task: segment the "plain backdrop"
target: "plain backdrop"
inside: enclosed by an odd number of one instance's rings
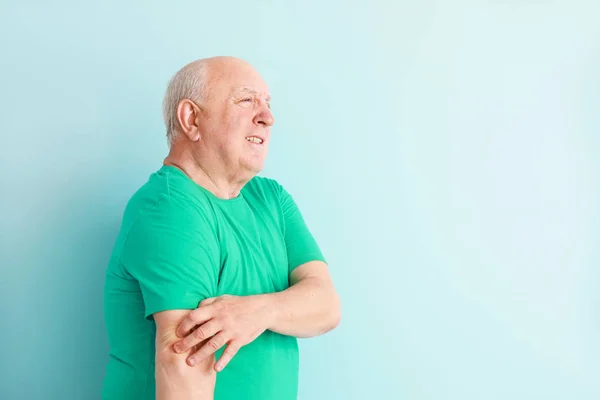
[[[127,199],[160,166],[167,149],[160,106],[168,78],[187,62],[212,55],[234,55],[251,61],[270,85],[276,120],[267,167],[261,174],[277,179],[292,193],[322,248],[343,301],[343,321],[338,329],[322,337],[301,341],[300,400],[342,399],[479,400],[590,400],[600,398],[600,250],[600,116],[600,4],[596,1],[270,1],[3,1],[0,7],[0,190],[0,400],[98,400],[109,350],[103,322],[102,295],[105,269]]]

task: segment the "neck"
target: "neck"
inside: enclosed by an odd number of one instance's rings
[[[232,199],[237,197],[243,187],[252,177],[250,176],[243,177],[238,174],[229,173],[225,168],[214,162],[217,159],[210,157],[204,158],[204,163],[194,158],[192,154],[188,151],[173,148],[162,164],[175,167],[182,171],[197,184],[208,190],[217,197],[223,199]]]

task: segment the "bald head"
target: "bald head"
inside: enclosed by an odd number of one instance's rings
[[[262,169],[267,154],[270,135],[270,128],[275,121],[270,108],[270,96],[268,87],[258,72],[248,62],[232,57],[215,57],[195,61],[183,67],[171,80],[168,86],[163,107],[168,140],[170,147],[168,162],[177,165],[188,165],[187,170],[198,168],[218,179],[240,182],[248,180]]]
[[[196,60],[182,67],[170,80],[163,100],[163,116],[166,128],[166,133],[169,146],[171,146],[178,134],[179,126],[177,119],[177,108],[180,101],[187,98],[201,105],[207,101],[216,85],[233,81],[240,76],[257,74],[253,67],[246,61],[235,57],[227,56],[219,56]]]

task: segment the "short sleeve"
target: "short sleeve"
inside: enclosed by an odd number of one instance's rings
[[[146,318],[152,319],[152,314],[161,311],[176,309],[195,309],[203,299],[216,296],[219,266],[219,248],[216,234],[209,221],[199,208],[185,202],[178,203],[166,197],[141,215],[133,225],[125,242],[121,260],[125,268],[139,283],[143,298]]]
[[[288,260],[289,274],[297,267],[305,263],[312,261],[326,261],[319,246],[309,229],[298,207],[293,198],[281,185],[279,197],[284,221],[284,234]]]

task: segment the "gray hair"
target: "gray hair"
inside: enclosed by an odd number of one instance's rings
[[[180,69],[171,79],[168,84],[162,105],[163,111],[163,117],[166,128],[166,137],[170,148],[179,133],[179,125],[177,119],[177,107],[181,100],[186,99],[192,100],[198,104],[202,103],[207,97],[206,66],[204,62],[200,61],[196,61],[189,64]]]

